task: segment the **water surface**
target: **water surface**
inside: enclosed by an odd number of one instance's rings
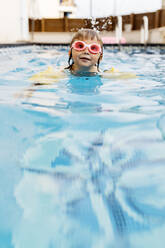
[[[1,187],[0,196],[0,247],[11,248],[75,248],[79,247],[102,248],[147,248],[164,248],[165,239],[164,235],[165,229],[165,117],[165,76],[164,72],[165,50],[157,47],[144,49],[136,48],[113,49],[107,47],[104,51],[104,59],[101,65],[101,70],[107,69],[112,66],[124,72],[135,72],[138,77],[134,79],[124,80],[105,79],[97,76],[91,77],[81,77],[71,76],[48,85],[33,85],[29,78],[36,73],[45,70],[49,66],[55,67],[67,65],[67,47],[30,46],[26,47],[1,49],[0,54],[0,113],[1,119],[0,138],[0,183]]]

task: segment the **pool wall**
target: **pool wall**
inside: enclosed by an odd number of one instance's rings
[[[33,42],[56,43],[70,43],[70,41],[74,33],[70,32],[34,32],[33,36],[32,38],[32,33],[30,33],[31,39]],[[165,27],[162,28],[154,29],[149,30],[149,38],[148,43],[158,43],[165,44]],[[126,40],[126,43],[129,44],[136,44],[136,43],[140,44],[141,35],[140,31],[132,31],[130,32],[123,32],[122,35]],[[100,32],[102,38],[105,37],[115,37],[115,32]],[[33,37],[33,41],[32,39]]]
[[[72,32],[33,32],[35,33],[30,32],[29,38],[28,40],[20,41],[15,42],[15,40],[8,41],[7,39],[3,39],[3,41],[0,37],[0,44],[11,43],[31,42],[44,43],[63,44],[69,44],[74,33]],[[165,27],[161,27],[163,28],[160,28],[149,30],[149,37],[148,44],[165,44]],[[140,31],[132,31],[130,32],[123,32],[122,35],[126,40],[126,44],[140,44],[140,39],[141,35]],[[115,32],[100,32],[101,36],[104,37],[115,37]]]

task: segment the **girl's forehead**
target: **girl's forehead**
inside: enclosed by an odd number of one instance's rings
[[[88,44],[95,43],[101,44],[100,43],[96,37],[94,39],[88,38],[79,38],[78,40],[78,38],[73,41],[79,41],[79,40],[84,42]]]

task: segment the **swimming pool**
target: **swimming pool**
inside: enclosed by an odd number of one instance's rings
[[[120,50],[116,47],[106,47],[104,51],[104,59],[100,66],[102,70],[113,66],[121,71],[137,72],[138,78],[128,80],[99,78],[98,76],[90,77],[79,77],[71,76],[48,85],[33,85],[29,78],[36,73],[44,70],[50,65],[54,67],[67,65],[67,47],[41,46],[36,46],[1,48],[0,53],[0,113],[1,117],[0,132],[0,183],[1,187],[0,198],[0,247],[11,248],[114,248],[164,248],[165,238],[165,106],[165,49],[157,47],[142,48],[138,47],[125,47]]]

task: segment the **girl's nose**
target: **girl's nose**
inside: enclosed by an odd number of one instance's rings
[[[84,51],[84,53],[89,54],[89,51],[87,46]]]

